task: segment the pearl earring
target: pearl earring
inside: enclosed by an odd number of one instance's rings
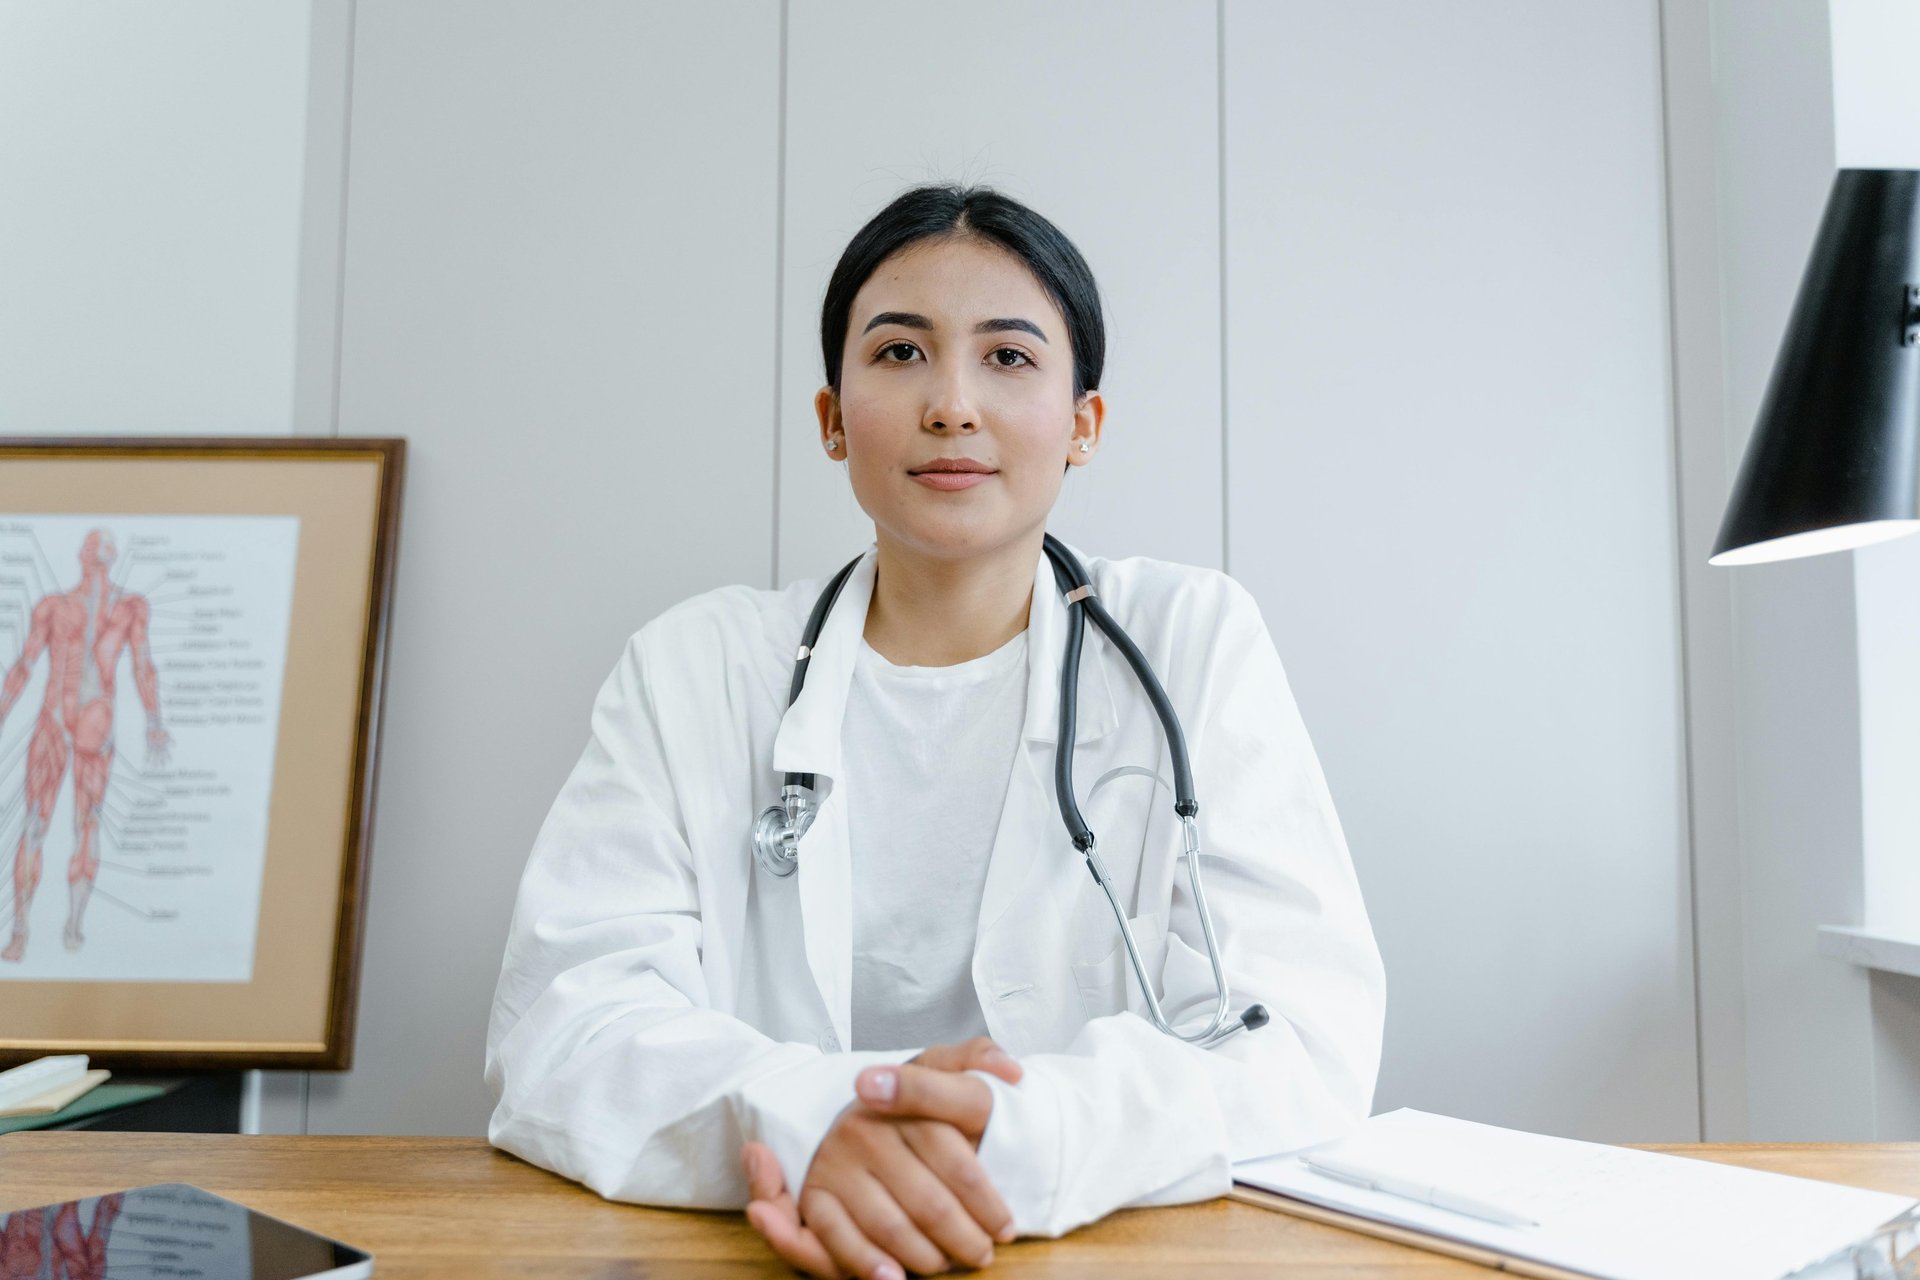
[[[1078,446],[1080,452],[1084,454],[1090,452],[1090,444],[1085,441],[1081,441]]]

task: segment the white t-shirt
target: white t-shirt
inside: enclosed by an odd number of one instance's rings
[[[970,971],[983,887],[1025,716],[1027,631],[983,657],[944,667],[894,665],[861,639],[841,730],[848,780],[848,817],[853,901],[851,1028],[854,1049],[914,1048],[987,1034]]]

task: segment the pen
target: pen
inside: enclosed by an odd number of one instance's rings
[[[1503,1226],[1539,1226],[1537,1221],[1473,1196],[1451,1192],[1432,1185],[1405,1180],[1345,1162],[1303,1154],[1301,1161],[1316,1171],[1339,1180],[1394,1196],[1430,1205]]]

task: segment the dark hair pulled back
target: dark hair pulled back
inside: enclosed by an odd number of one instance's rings
[[[822,308],[821,337],[827,383],[838,392],[851,306],[856,294],[873,272],[891,255],[922,241],[971,235],[998,245],[1023,260],[1066,319],[1074,362],[1074,399],[1099,386],[1105,356],[1105,331],[1097,285],[1085,260],[1069,239],[1043,215],[988,187],[945,183],[911,187],[878,212],[851,238],[829,280]]]

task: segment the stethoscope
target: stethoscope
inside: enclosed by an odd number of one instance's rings
[[[1153,1023],[1164,1033],[1208,1049],[1240,1031],[1264,1026],[1270,1017],[1262,1004],[1252,1004],[1236,1018],[1229,1018],[1230,997],[1201,880],[1196,819],[1198,810],[1182,728],[1165,692],[1143,654],[1096,598],[1084,567],[1064,544],[1048,533],[1042,540],[1069,615],[1061,679],[1059,742],[1056,746],[1055,783],[1060,812],[1074,843],[1111,906]],[[1168,1022],[1146,972],[1134,933],[1108,878],[1096,841],[1075,800],[1072,773],[1079,666],[1085,620],[1089,615],[1126,659],[1161,721],[1173,763],[1175,806],[1185,836],[1183,853],[1216,987],[1216,1003],[1209,1024],[1201,1031],[1183,1033]],[[784,773],[780,802],[760,812],[752,830],[758,865],[777,878],[791,876],[797,868],[799,842],[816,816],[813,773]],[[839,570],[817,599],[803,633],[790,686],[789,707],[798,699],[823,621],[864,553]],[[1140,773],[1166,784],[1150,771],[1130,766],[1108,772],[1094,788],[1123,773]]]

